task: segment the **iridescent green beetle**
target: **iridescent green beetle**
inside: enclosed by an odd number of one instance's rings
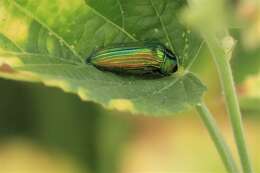
[[[169,75],[177,71],[178,67],[177,62],[177,58],[174,53],[173,53],[163,45],[159,43],[153,43],[149,44],[148,43],[140,45],[127,44],[115,47],[101,48],[95,51],[87,58],[86,62],[91,64],[98,68],[98,69],[105,70],[113,72],[131,74],[137,75],[152,74],[160,74],[164,76]]]

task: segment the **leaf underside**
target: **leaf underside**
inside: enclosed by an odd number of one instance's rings
[[[169,77],[154,79],[143,79],[131,76],[123,76],[101,71],[90,65],[84,63],[85,59],[96,47],[108,45],[114,43],[122,43],[154,40],[162,42],[176,53],[179,57],[179,61],[184,68],[189,67],[194,61],[201,45],[201,41],[178,21],[177,16],[179,10],[186,4],[182,1],[160,0],[130,0],[112,0],[108,1],[94,0],[85,1],[81,0],[70,1],[54,0],[50,3],[44,0],[5,0],[0,2],[0,76],[10,79],[44,83],[49,86],[56,86],[67,92],[78,94],[84,100],[96,101],[106,107],[150,115],[157,115],[170,114],[182,111],[199,102],[205,89],[204,85],[192,74],[188,72],[183,75],[178,73]]]

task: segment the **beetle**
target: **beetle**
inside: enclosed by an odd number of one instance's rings
[[[173,52],[160,43],[150,43],[136,44],[130,43],[132,44],[121,44],[121,45],[99,48],[92,53],[89,57],[88,56],[85,62],[93,65],[98,69],[112,72],[136,75],[141,75],[150,74],[155,75],[159,74],[163,76],[169,75],[177,71],[178,69],[177,57]]]

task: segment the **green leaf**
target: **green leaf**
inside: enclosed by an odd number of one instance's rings
[[[117,0],[104,1],[92,0],[84,2],[83,0],[67,1],[55,0],[51,1],[41,0],[37,1],[29,0],[5,0],[0,3],[1,14],[0,19],[0,76],[17,80],[23,80],[35,82],[42,82],[47,85],[59,87],[65,91],[77,94],[84,100],[90,100],[99,103],[108,108],[114,108],[135,113],[154,114],[170,114],[184,110],[200,101],[202,95],[206,87],[192,74],[187,71],[196,58],[202,42],[191,32],[185,26],[181,25],[177,17],[179,11],[186,4],[182,1],[160,0],[146,0],[142,1],[134,0],[129,1]],[[95,47],[117,43],[138,41],[159,40],[176,52],[179,57],[181,65],[186,69],[185,73],[178,73],[169,77],[145,80],[140,78],[123,76],[101,71],[90,65],[84,63],[85,58],[90,54]]]

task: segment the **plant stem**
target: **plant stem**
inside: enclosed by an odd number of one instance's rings
[[[223,162],[226,168],[229,173],[238,173],[239,171],[239,170],[232,156],[231,152],[222,135],[219,129],[215,120],[212,115],[209,111],[206,105],[202,102],[202,103],[196,105],[197,112],[198,112],[211,137]]]
[[[227,109],[230,119],[233,131],[233,134],[235,139],[243,170],[244,173],[253,173],[253,171],[246,145],[243,127],[241,114],[237,97],[235,89],[233,77],[231,67],[229,63],[229,58],[227,54],[225,53],[224,49],[217,40],[218,40],[215,36],[209,35],[204,35],[204,38],[211,52],[213,58],[217,67],[218,73],[221,81],[222,89],[224,93],[225,101]]]

